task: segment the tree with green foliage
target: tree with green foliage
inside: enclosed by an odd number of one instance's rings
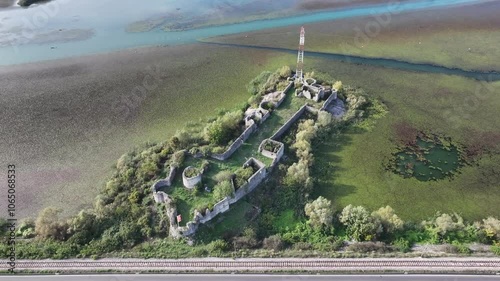
[[[388,233],[386,234],[391,234],[395,232],[403,229],[404,221],[397,216],[394,211],[390,206],[385,206],[387,207],[382,207],[376,211],[372,212],[372,216],[379,220],[381,223],[383,227],[384,232]]]
[[[68,232],[71,236],[69,240],[78,244],[84,245],[96,238],[98,238],[100,234],[100,227],[99,225],[100,221],[97,217],[95,213],[90,210],[83,210],[78,213],[78,215],[69,220],[69,225]]]
[[[211,143],[217,145],[224,145],[228,143],[233,137],[237,136],[234,134],[238,132],[239,125],[242,120],[242,111],[234,111],[232,112],[228,112],[211,123],[205,127],[204,138]]]
[[[230,181],[225,181],[218,183],[214,188],[213,194],[213,198],[218,202],[227,197],[232,195],[234,192],[233,186],[232,185]]]
[[[278,70],[279,75],[281,78],[285,78],[285,79],[291,76],[292,72],[291,68],[288,66],[283,66],[279,69]]]
[[[424,221],[423,224],[426,228],[437,233],[442,237],[451,232],[462,230],[465,228],[464,222],[462,217],[457,214],[449,215],[451,214],[442,213],[444,214],[438,214],[433,220],[429,221]]]
[[[137,173],[140,178],[147,180],[147,179],[151,179],[155,174],[159,172],[159,170],[157,164],[151,158],[145,159],[147,160],[142,161],[140,165],[137,170]]]
[[[320,127],[324,127],[328,126],[334,122],[334,118],[333,118],[332,114],[326,111],[319,111],[318,114],[317,123]]]
[[[333,221],[333,217],[334,211],[331,202],[327,199],[321,196],[312,202],[305,205],[305,213],[309,218],[309,222],[312,226],[316,228],[320,228],[323,226],[331,226]]]
[[[347,233],[350,237],[356,241],[368,241],[373,240],[381,233],[383,229],[381,224],[379,220],[375,218],[362,206],[358,206],[348,205],[343,210],[340,216],[341,223],[345,225]]]
[[[336,81],[332,86],[332,88],[338,91],[339,92],[341,92],[343,90],[343,86],[342,81]]]
[[[174,153],[171,158],[171,165],[174,167],[180,167],[183,163],[185,159],[185,154],[186,154],[184,150],[182,150]]]
[[[62,210],[49,207],[42,210],[37,218],[35,222],[35,231],[38,237],[44,239],[65,240],[67,233],[68,226],[67,223],[59,219],[59,215]]]
[[[304,185],[307,194],[312,189],[313,181],[310,175],[309,169],[313,164],[313,158],[311,142],[314,137],[316,136],[318,129],[313,119],[308,119],[299,124],[295,142],[291,147],[294,149],[296,154],[299,159],[298,161],[290,166],[287,171],[286,181],[288,185],[295,185],[299,184]]]

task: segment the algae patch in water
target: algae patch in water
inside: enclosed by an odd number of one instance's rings
[[[390,165],[392,170],[396,173],[408,178],[413,177],[421,181],[441,180],[446,178],[450,178],[457,173],[460,167],[464,165],[461,155],[461,150],[455,145],[450,142],[442,142],[438,137],[432,138],[418,137],[414,144],[405,147],[401,150],[394,154],[394,158]]]

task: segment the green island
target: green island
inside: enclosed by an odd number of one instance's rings
[[[43,210],[36,219],[22,221],[15,234],[20,239],[16,244],[17,257],[21,259],[127,257],[160,258],[205,257],[341,257],[374,255],[411,255],[411,248],[418,243],[442,244],[448,254],[471,254],[470,243],[482,243],[489,246],[489,253],[500,255],[500,220],[491,216],[474,222],[465,220],[457,213],[437,213],[423,221],[405,221],[389,206],[382,203],[375,210],[350,204],[342,208],[336,208],[335,199],[325,192],[322,180],[326,175],[342,173],[318,157],[324,147],[340,142],[346,133],[371,131],[375,123],[385,118],[388,110],[384,103],[368,95],[360,88],[346,85],[323,73],[305,73],[303,80],[298,78],[287,65],[273,72],[264,71],[248,84],[248,90],[251,95],[247,102],[231,110],[222,110],[212,118],[189,123],[168,140],[160,143],[151,143],[124,155],[117,161],[114,173],[97,196],[93,208],[81,211],[75,216],[65,219],[59,217],[60,210],[50,207]],[[460,149],[448,139],[419,134],[401,151],[395,154],[394,169],[406,177],[415,176],[422,181],[452,175],[460,165]],[[431,177],[423,167],[416,167],[425,161],[426,169],[441,172]],[[0,251],[7,256],[11,248],[2,243]]]

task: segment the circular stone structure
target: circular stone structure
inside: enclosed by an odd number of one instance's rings
[[[190,169],[195,169],[194,167],[190,166],[185,168],[182,174],[183,182],[183,184],[186,188],[190,189],[194,188],[197,184],[201,182],[202,178],[202,174],[200,171],[196,176],[192,177],[187,177],[186,175],[186,171],[188,171]]]

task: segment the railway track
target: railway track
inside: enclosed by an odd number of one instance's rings
[[[83,269],[94,270],[114,269],[121,270],[134,269],[176,271],[194,271],[211,270],[220,271],[243,270],[265,270],[269,271],[278,270],[314,270],[325,271],[355,269],[380,270],[416,269],[425,270],[467,269],[500,271],[500,259],[271,259],[233,260],[229,259],[207,260],[198,260],[79,260],[55,261],[54,260],[36,261],[16,261],[16,269],[35,270],[43,270],[47,269],[60,270],[79,270]]]

